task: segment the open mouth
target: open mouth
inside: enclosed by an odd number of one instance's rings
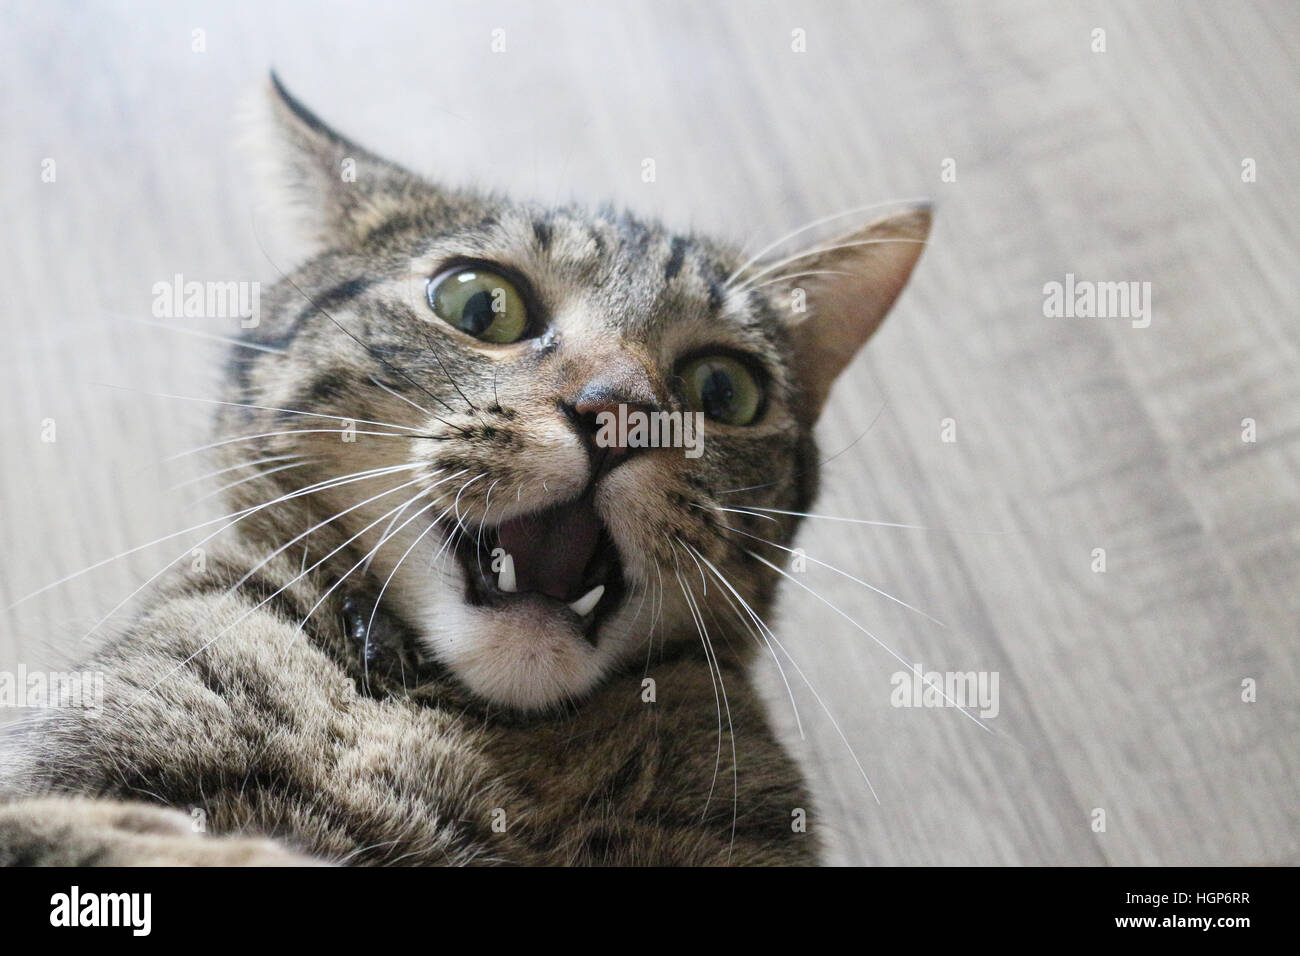
[[[625,589],[621,560],[611,536],[593,506],[590,493],[576,500],[515,518],[476,533],[459,534],[455,551],[466,573],[466,600],[475,606],[501,607],[515,601],[542,599],[554,606],[555,612],[569,616],[583,637],[595,647],[601,621],[621,604]]]

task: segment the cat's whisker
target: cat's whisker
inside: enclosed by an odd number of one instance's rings
[[[395,397],[431,418],[439,418],[435,414],[394,389],[386,385],[373,375],[367,376],[371,382],[387,393]]]
[[[200,654],[216,643],[219,639],[256,611],[295,584],[393,513],[397,509],[411,503],[408,501],[386,512],[324,556],[304,572],[297,575],[228,624],[156,682],[134,699],[124,712],[129,712],[163,683],[182,670]],[[294,542],[290,542],[271,554],[220,597],[219,602],[226,601],[260,568]],[[372,500],[369,499],[327,520],[323,525]],[[428,493],[432,488],[421,489],[415,497]],[[408,483],[385,493],[390,493],[412,483]]]
[[[429,568],[431,571],[444,556],[452,553],[463,531],[458,525],[454,523],[439,548],[430,559]],[[455,505],[451,505],[441,513],[438,520],[445,518],[453,509]],[[443,500],[444,496],[439,497],[439,501]]]
[[[300,572],[305,572],[307,559],[309,555],[310,541],[304,538],[303,545],[303,555],[300,567]],[[305,503],[307,515],[307,523],[309,527],[313,519],[312,516],[311,501]]]
[[[873,798],[879,803],[879,798],[864,768],[838,722],[807,676],[773,632],[714,564],[692,547],[700,560],[704,561],[716,578],[736,596],[768,638],[768,648],[776,659],[772,644],[780,649],[814,697],[832,724],[859,770]],[[786,688],[790,696],[801,738],[804,736],[802,725],[789,683],[786,680]],[[784,682],[786,674],[777,659],[778,669]]]
[[[369,686],[369,649],[370,637],[379,606],[391,582],[407,558],[429,532],[438,527],[441,520],[449,512],[450,507],[432,520],[428,525],[417,537],[398,560],[381,587],[375,599],[371,614],[367,623],[362,657],[365,686]],[[379,545],[364,559],[367,571],[371,560],[379,549]],[[386,532],[380,540],[380,546],[392,536]],[[439,496],[431,503],[431,507],[435,507],[443,496]]]
[[[649,582],[639,583],[636,586],[640,592],[637,608],[627,625],[627,629],[629,630],[640,621],[641,615],[644,610],[649,593]],[[650,634],[651,640],[646,641],[648,646],[651,642],[653,637]],[[647,656],[647,673],[649,665],[649,656]]]
[[[402,512],[406,508],[404,507],[396,513],[385,528],[385,529],[381,537],[386,537],[393,527],[396,521],[400,519]],[[365,566],[363,569],[363,573],[368,573],[370,561],[368,559]],[[411,502],[407,502],[408,506]]]
[[[734,513],[762,519],[779,524],[779,519],[754,511],[742,509],[727,508],[719,505],[715,505],[708,507],[692,502],[692,506],[700,510],[709,511],[716,511]]]
[[[737,293],[753,288],[756,280],[800,260],[850,248],[879,244],[903,243],[925,245],[928,240],[900,237],[883,238],[856,240],[824,246],[818,246],[776,261],[755,273],[739,284],[731,290]]]
[[[107,313],[116,320],[130,322],[145,326],[188,335],[223,344],[271,354],[284,355],[286,350],[251,342],[235,337],[224,336],[172,324],[157,322],[141,319],[120,313]]]
[[[306,562],[307,542],[310,535],[356,509],[387,495],[442,473],[442,468],[427,475],[423,475],[395,487],[379,493],[313,525],[309,522],[309,528],[278,548],[251,569],[247,576],[239,581],[228,591],[227,595],[238,589],[250,577],[277,556],[290,548],[299,541],[304,542],[304,567]],[[394,474],[414,468],[423,468],[422,463],[382,470],[380,474],[370,475],[366,477],[382,477],[388,474]]]
[[[150,391],[112,383],[95,383],[103,387],[133,392],[153,397],[256,410],[271,411],[288,414],[332,420],[341,420],[364,424],[386,427],[415,433],[423,438],[423,429],[382,421],[371,420],[344,414],[314,412],[249,403],[236,402]]]
[[[422,328],[423,337],[430,348],[439,366],[447,380],[474,414],[479,414],[479,410],[464,392],[451,374],[443,361],[440,348],[434,341],[428,328]]]
[[[733,782],[733,815],[728,855],[729,860],[734,846],[738,814],[739,793],[738,766],[734,728],[720,663],[708,634],[708,630],[699,609],[699,602],[683,583],[683,592],[693,609],[693,614],[707,657],[711,657],[726,714],[728,734],[731,750],[731,758]],[[696,561],[704,593],[707,593],[707,582],[703,570]],[[721,758],[721,736],[719,736],[718,763]],[[705,819],[708,809],[708,801],[701,819]],[[715,765],[714,780],[715,784],[719,764]],[[674,539],[684,547],[688,547],[680,538]],[[710,799],[714,790],[711,786]]]
[[[486,472],[475,477],[461,486],[455,497],[454,503],[455,519],[456,526],[463,528],[463,522],[464,518],[459,509],[460,498],[466,489],[475,482],[486,476]]]
[[[368,562],[385,544],[423,514],[437,506],[436,498],[410,516],[389,535],[381,538],[376,545],[323,592],[299,623],[289,644],[290,649],[299,635],[304,631],[307,622],[326,599],[358,569]],[[402,556],[403,560],[436,525],[430,522]],[[369,629],[373,624],[375,612],[378,606],[378,598],[367,627],[367,646],[369,638]],[[388,580],[392,578],[400,564],[400,560],[390,574]],[[383,590],[381,589],[379,598],[382,598]],[[403,510],[410,502],[402,506]],[[427,489],[423,494],[432,489]]]
[[[847,272],[834,270],[808,270],[810,271],[799,272],[782,275],[771,278],[747,288],[763,288],[767,286],[800,278],[828,275],[834,275],[854,278],[855,274]]]
[[[923,617],[941,627],[948,627],[945,623],[908,603],[857,577],[848,572],[815,558],[803,551],[802,556],[813,563],[832,571]],[[796,550],[727,524],[720,524],[721,529],[740,534],[791,554],[795,554]]]
[[[488,520],[490,511],[490,504],[492,492],[496,486],[502,479],[498,478],[493,481],[489,487],[485,497],[484,510],[483,518],[479,523],[476,540],[476,550],[481,547],[483,529]]]
[[[318,459],[308,459],[303,461],[292,462],[262,471],[227,483],[194,499],[190,504],[196,504],[216,496],[230,489],[246,483],[260,479],[279,472],[300,468],[314,463]]]
[[[655,567],[658,586],[658,605],[656,609],[656,621],[663,621],[667,600],[667,589],[663,580],[662,572],[657,561]],[[661,636],[660,643],[661,654],[667,643],[667,634],[666,632]]]
[[[458,520],[453,525],[437,552],[431,557],[428,568],[432,570],[445,554],[450,554],[459,541],[467,532]],[[456,500],[435,520],[440,521],[455,509],[461,491],[474,481],[486,476],[486,473],[481,473],[462,485],[456,495]],[[441,501],[446,497],[446,492],[436,500]],[[466,470],[463,470],[457,474],[464,474]]]
[[[866,428],[851,442],[834,454],[823,460],[817,465],[819,470],[823,467],[849,451],[871,432],[889,405],[891,400],[887,395],[884,401],[876,413],[868,423]]]
[[[231,525],[226,525],[183,552],[174,559],[152,575],[144,582],[93,624],[89,631],[82,635],[83,640],[90,636],[119,610],[137,595],[183,558],[228,528]],[[249,577],[277,555],[285,550],[294,543],[346,513],[346,511],[317,525],[295,538],[282,548],[278,549],[269,557],[258,565],[243,578],[228,592],[227,596],[247,581]],[[405,487],[425,479],[420,477],[398,488]],[[299,496],[295,493],[278,500],[272,503],[279,503],[283,500]],[[270,505],[261,505],[249,511],[255,510],[259,511]],[[234,524],[248,515],[243,515],[230,524]],[[381,497],[395,489],[390,489],[389,492],[385,492],[374,497]],[[361,504],[368,503],[372,498]],[[376,476],[364,476],[368,477],[378,477]]]
[[[704,638],[703,626],[694,603],[691,599],[689,590],[682,576],[678,562],[676,545],[672,544],[673,551],[674,573],[704,648],[710,679],[714,690],[718,724],[717,737],[717,754],[712,779],[700,820],[707,818],[708,809],[715,789],[721,761],[723,732],[723,702],[719,694],[718,677],[715,673],[711,652]]]
[[[447,402],[388,361],[379,351],[368,345],[344,326],[332,315],[307,294],[293,279],[278,266],[263,245],[260,237],[254,229],[254,237],[267,260],[286,282],[296,291],[318,312],[323,315],[337,328],[363,349],[371,357],[449,410],[452,414],[456,412]],[[446,425],[465,434],[466,430],[462,427],[453,425],[437,416],[432,417]]]
[[[433,570],[436,564],[442,558],[444,549],[457,540],[460,533],[460,531],[454,524],[439,550],[431,558],[429,564],[429,570]],[[453,506],[449,505],[431,523],[437,525],[451,513]],[[443,502],[450,492],[443,492],[434,499],[435,504]],[[449,477],[449,480],[453,480],[466,472],[464,469]],[[396,517],[389,527],[395,522]]]
[[[353,505],[310,528],[269,554],[250,570],[226,592],[226,597],[236,591],[263,567],[298,541],[304,539],[314,532],[353,511],[387,495],[425,481],[431,476],[422,475],[417,478],[380,493]],[[403,510],[423,495],[432,491],[444,483],[454,479],[455,475],[442,479],[422,489],[416,494],[395,508],[388,511],[345,542],[344,546],[350,543],[390,516]],[[313,570],[343,547],[342,545],[308,569]],[[303,575],[299,575],[291,584],[300,579]]]
[[[657,589],[655,597],[652,603],[652,617],[648,629],[647,650],[645,672],[647,676],[650,668],[654,644],[655,630],[660,620],[665,598],[662,574],[657,560],[651,563],[655,570],[657,579]]]
[[[865,769],[835,716],[803,670],[772,630],[764,625],[768,637],[785,656],[819,705],[849,753],[873,798],[879,805],[881,801]]]
[[[276,455],[250,461],[242,462],[224,467],[216,470],[175,483],[168,488],[169,491],[174,491],[186,486],[204,481],[232,471],[268,463],[300,459],[301,455]]]
[[[884,412],[889,406],[890,401],[887,397],[881,407],[872,418],[865,429],[851,442],[829,457],[820,461],[815,468],[819,470],[824,466],[847,452],[870,433],[880,419]],[[716,492],[716,494],[732,494],[772,487],[780,482],[771,481],[760,484]]]
[[[780,509],[755,505],[745,505],[755,511],[828,521],[874,526],[942,533],[998,536],[1019,533],[1015,531],[981,530],[942,528],[923,525],[863,519]]]
[[[405,435],[388,432],[379,432],[343,428],[339,429],[293,429],[239,436],[214,442],[179,453],[163,459],[163,463],[174,461],[187,456],[211,449],[241,442],[288,435],[323,434],[348,434],[399,438],[405,440],[446,440],[445,437],[429,435]]]
[[[724,288],[730,287],[737,277],[767,254],[794,238],[808,231],[836,220],[892,206],[909,206],[930,202],[925,197],[919,198],[878,202],[851,208],[843,211],[820,217],[790,231],[752,255],[727,277],[723,284]]]
[[[776,565],[755,552],[747,549],[746,553],[774,570],[783,577],[791,581],[812,595],[867,636],[912,672],[919,671],[918,665],[910,662],[887,645],[868,629],[809,586],[804,584]],[[945,693],[942,687],[927,679],[922,675],[923,682],[933,689],[948,703],[986,732],[992,734],[996,733],[976,716]]]
[[[790,700],[793,712],[801,739],[806,739],[798,707],[784,669],[774,648],[764,632],[771,631],[750,604],[712,562],[691,545],[682,542],[693,554],[698,562],[703,561],[726,590],[731,592],[751,619],[761,629],[756,631],[741,615],[734,601],[724,592],[723,596],[741,621],[760,643],[765,644],[776,665]]]
[[[198,523],[125,550],[74,572],[29,593],[10,604],[6,610],[10,610],[45,592],[130,555],[216,523],[225,522],[229,523],[199,543],[200,545],[249,515],[292,498],[311,493],[339,484],[344,484],[382,473],[422,466],[412,464],[369,470],[338,478],[331,478],[281,496],[270,501]],[[186,555],[193,549],[187,549]]]

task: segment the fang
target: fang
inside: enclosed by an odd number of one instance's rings
[[[503,592],[509,593],[513,593],[517,591],[516,577],[513,559],[509,554],[503,557],[497,584],[499,589]]]
[[[582,597],[567,606],[579,617],[583,617],[592,611],[599,602],[605,591],[605,585],[601,584],[594,587]]]

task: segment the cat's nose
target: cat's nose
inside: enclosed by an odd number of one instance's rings
[[[621,369],[618,373],[599,375],[589,380],[561,403],[561,409],[573,425],[586,445],[593,471],[593,482],[624,461],[637,449],[629,446],[627,440],[629,422],[635,422],[638,416],[647,415],[657,409],[659,404],[647,374],[640,368],[630,375],[627,369]]]

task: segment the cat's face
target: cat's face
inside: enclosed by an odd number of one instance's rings
[[[579,698],[615,666],[680,641],[702,646],[704,632],[724,655],[755,645],[779,573],[749,552],[781,566],[798,520],[779,512],[805,510],[815,490],[817,463],[811,430],[833,379],[875,328],[905,282],[929,226],[925,210],[910,210],[791,263],[765,272],[733,250],[617,214],[548,209],[436,189],[333,134],[276,86],[270,103],[288,190],[307,210],[326,251],[278,285],[249,341],[275,351],[242,355],[232,375],[237,402],[269,407],[231,413],[232,434],[289,431],[257,442],[267,456],[302,455],[300,467],[275,475],[279,494],[321,480],[387,469],[320,494],[319,516],[343,512],[330,526],[352,587],[364,587],[415,627],[427,650],[471,690],[493,701],[528,710]],[[241,485],[242,504],[255,504],[253,484]]]

